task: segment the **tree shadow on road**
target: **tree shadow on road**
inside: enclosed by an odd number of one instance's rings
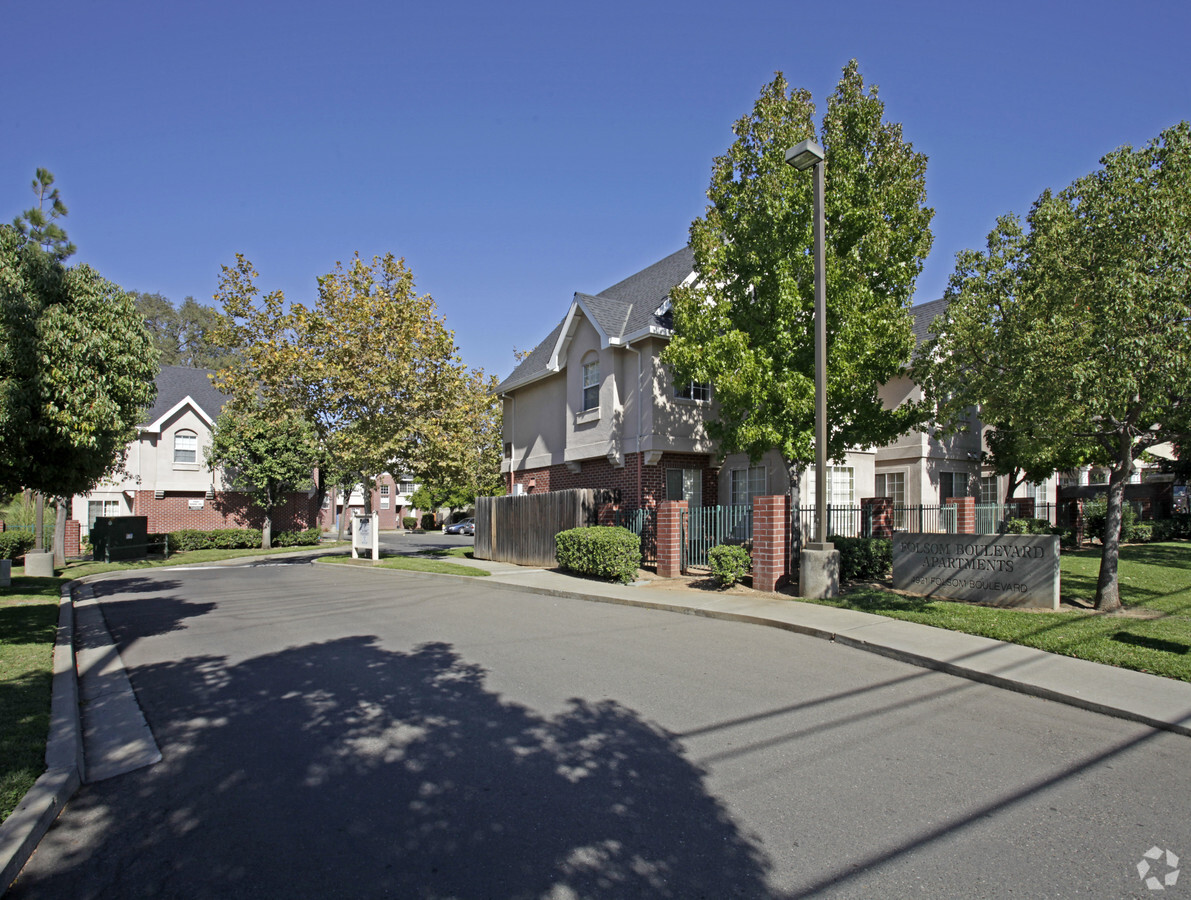
[[[485,686],[486,671],[461,659],[449,644],[431,642],[404,653],[385,650],[373,638],[355,637],[268,654],[230,667],[219,657],[195,658],[135,670],[139,694],[166,760],[154,767],[84,788],[12,891],[12,897],[57,896],[514,898],[631,897],[686,898],[766,897],[767,861],[753,839],[741,833],[674,738],[616,702],[573,701],[553,717],[505,700]]]

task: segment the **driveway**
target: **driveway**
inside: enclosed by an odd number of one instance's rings
[[[376,570],[292,564],[174,573],[164,570],[95,584],[96,590],[164,759],[155,766],[82,788],[64,812],[10,893],[19,898],[162,897],[687,898],[839,896],[1150,896],[1135,867],[1151,847],[1191,852],[1191,788],[1184,769],[1189,739],[911,667],[812,638],[742,624],[485,588],[476,583]]]

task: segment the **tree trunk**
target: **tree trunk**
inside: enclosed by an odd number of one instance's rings
[[[35,519],[34,542],[34,549],[38,551],[44,550],[44,495],[39,491],[34,494],[35,500]]]
[[[789,521],[789,535],[790,539],[788,551],[787,571],[792,574],[797,571],[800,560],[802,541],[800,512],[801,494],[801,473],[802,467],[800,463],[785,460],[788,475]]]
[[[1025,474],[1021,470],[1017,470],[1014,475],[1009,476],[1009,480],[1007,490],[1005,497],[1005,506],[1009,506],[1014,496],[1017,487],[1025,481]]]
[[[265,513],[262,523],[262,549],[269,550],[272,546],[272,524],[271,509]]]
[[[372,511],[372,478],[364,477],[362,484],[363,488],[364,514],[371,517]]]
[[[342,507],[342,511],[339,517],[338,541],[344,541],[347,524],[350,513],[349,503],[351,495],[352,485],[340,485],[338,489],[340,493]]]
[[[67,509],[69,502],[69,498],[56,498],[54,502],[56,511],[53,544],[53,561],[55,566],[60,568],[65,566],[65,533],[67,517]]]
[[[1117,459],[1110,472],[1105,524],[1105,531],[1102,537],[1103,546],[1097,586],[1095,608],[1101,611],[1119,611],[1122,607],[1120,596],[1118,571],[1121,531],[1123,519],[1124,489],[1133,469],[1132,444],[1127,435],[1122,435]]]

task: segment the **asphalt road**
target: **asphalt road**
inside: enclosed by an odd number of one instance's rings
[[[1152,846],[1191,860],[1191,779],[1187,776],[1188,739],[912,667],[812,638],[755,626],[489,589],[477,582],[369,570],[281,563],[236,569],[142,573],[95,587],[164,760],[158,765],[82,788],[59,819],[10,893],[11,898],[470,898],[1117,897],[1191,896],[1191,877],[1161,892],[1146,889],[1136,865]],[[1166,875],[1165,855],[1150,870]]]

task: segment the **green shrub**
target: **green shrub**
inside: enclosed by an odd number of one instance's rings
[[[421,517],[421,526],[424,531],[431,531],[436,528],[435,513],[424,513]]]
[[[1084,506],[1085,539],[1095,539],[1103,543],[1107,510],[1107,499],[1087,501]],[[1133,502],[1125,501],[1122,507],[1122,514],[1121,535],[1123,541],[1138,518],[1137,511]]]
[[[1153,540],[1157,541],[1180,540],[1191,538],[1191,514],[1185,513],[1176,513],[1171,518],[1151,521]]]
[[[730,587],[740,581],[751,569],[751,558],[747,549],[739,545],[725,545],[714,546],[708,553],[709,564],[713,575],[722,587]]]
[[[628,583],[634,579],[641,562],[640,537],[627,529],[617,526],[591,526],[563,531],[556,536],[556,556],[559,564],[562,568],[582,574]]]
[[[1010,518],[1005,521],[1005,532],[1009,534],[1030,535],[1045,535],[1055,533],[1048,520],[1036,518]]]
[[[300,531],[284,531],[274,536],[272,542],[274,547],[307,546],[318,545],[321,539],[321,530],[317,525],[308,529]]]
[[[35,541],[34,535],[30,532],[21,530],[0,532],[0,559],[14,560],[24,556],[26,552],[33,548]]]
[[[171,532],[168,536],[170,552],[206,549],[247,549],[260,548],[262,541],[261,529],[219,529],[207,531],[188,529]]]
[[[418,522],[416,517],[408,516],[410,517],[403,517],[402,521],[404,529],[412,531],[417,528]]]
[[[1153,541],[1153,526],[1147,523],[1136,523],[1122,529],[1122,541],[1126,543],[1147,543]]]
[[[892,570],[892,540],[884,538],[872,538],[831,536],[830,540],[840,553],[840,579],[851,580],[882,578],[890,574]]]

